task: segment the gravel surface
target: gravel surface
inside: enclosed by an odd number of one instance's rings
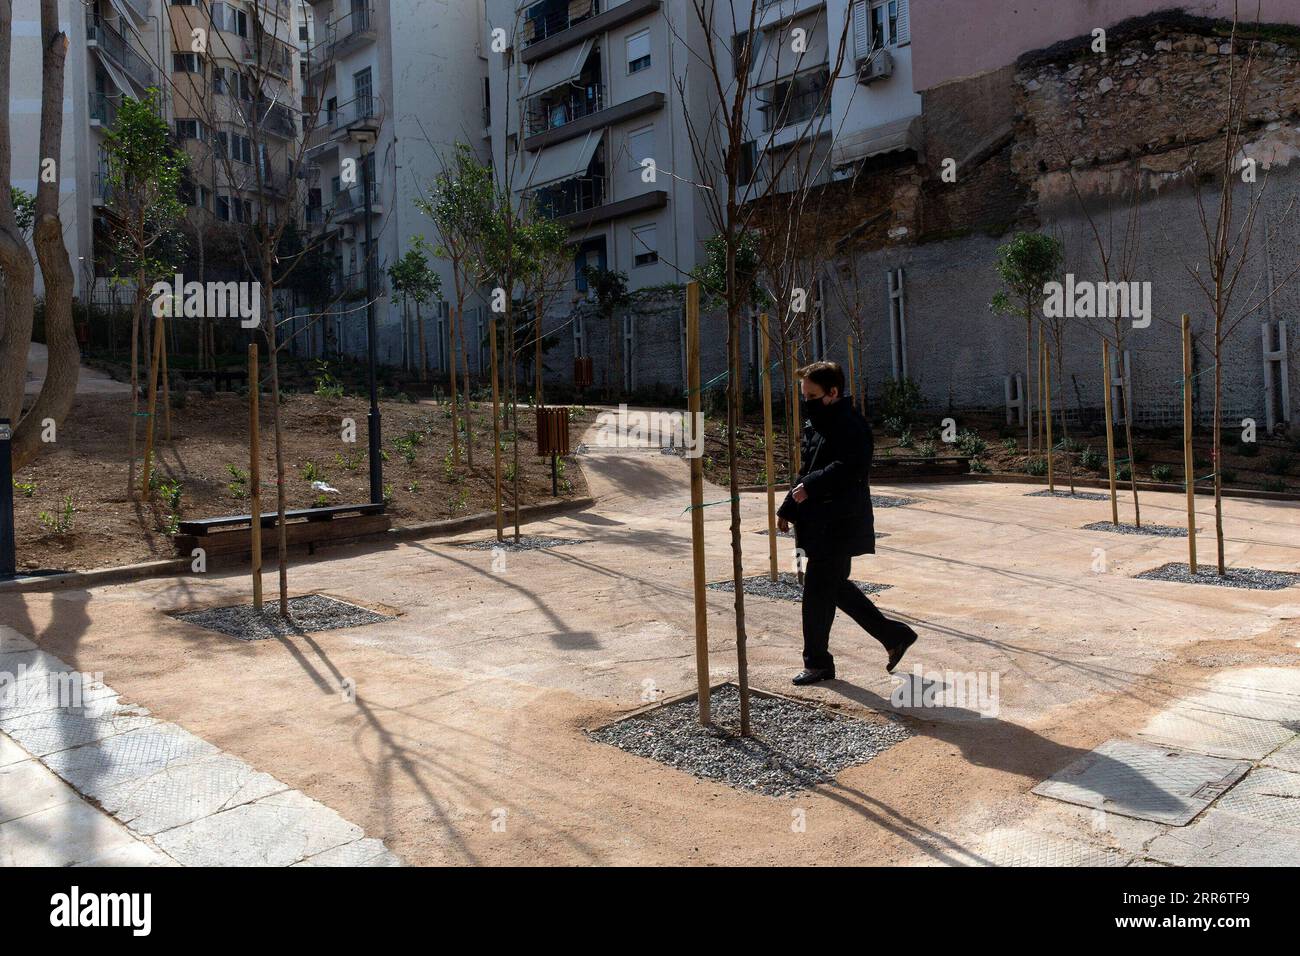
[[[253,604],[208,609],[174,615],[177,619],[247,641],[336,629],[350,628],[395,619],[340,600],[314,594],[289,599],[290,620],[286,621],[278,615],[279,601],[264,602],[260,614]]]
[[[1059,491],[1040,490],[1035,492],[1027,493],[1024,496],[1036,497],[1072,498],[1078,500],[1085,500],[1108,501],[1110,495],[1102,493],[1077,491],[1074,493]]]
[[[793,532],[782,532],[778,531],[776,536],[783,538],[788,538],[793,539],[795,536]],[[874,539],[879,540],[888,537],[888,533],[877,532]],[[765,528],[759,530],[755,533],[766,536],[769,531]]]
[[[473,550],[490,550],[499,547],[506,551],[527,551],[547,549],[556,547],[586,543],[586,539],[576,539],[557,537],[521,535],[517,544],[512,534],[508,533],[501,542],[494,538],[459,545],[460,547]]]
[[[798,602],[802,600],[802,588],[796,575],[788,572],[778,572],[778,582],[772,582],[767,575],[756,575],[745,578],[745,594]],[[876,594],[892,586],[859,581],[854,583],[866,594]],[[730,592],[734,591],[734,582],[729,579],[724,581],[714,582],[706,586],[711,589]]]
[[[706,780],[718,781],[733,787],[772,796],[789,796],[831,780],[843,769],[866,762],[912,733],[893,717],[874,722],[837,715],[805,703],[750,695],[751,738],[739,738],[739,692],[733,684],[714,689],[711,696],[712,729],[699,726],[697,701],[692,697],[589,732],[589,736],[629,753],[653,759]]]
[[[1144,535],[1166,537],[1187,537],[1187,528],[1154,524],[1139,526],[1126,523],[1114,524],[1108,521],[1092,522],[1084,526],[1082,530],[1092,530],[1133,535]]]
[[[1250,568],[1228,568],[1225,576],[1220,576],[1213,564],[1199,567],[1197,574],[1192,576],[1188,563],[1171,563],[1134,576],[1139,579],[1158,580],[1258,590],[1280,590],[1300,582],[1300,573]]]
[[[905,497],[885,495],[871,495],[871,501],[873,508],[885,508],[902,507],[917,503],[921,500],[920,499],[909,497]]]

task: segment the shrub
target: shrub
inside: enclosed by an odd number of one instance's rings
[[[990,467],[981,460],[976,458],[971,460],[970,465],[971,473],[986,474],[990,472]]]
[[[248,473],[232,464],[227,464],[227,469],[233,480],[228,485],[228,489],[233,497],[241,500],[249,497],[249,490],[248,486],[249,478]]]
[[[1127,463],[1122,463],[1117,466],[1116,473],[1117,480],[1122,481],[1130,481],[1132,476],[1131,466]]]
[[[919,455],[925,458],[932,458],[936,457],[936,445],[934,441],[928,439],[920,444],[917,449]]]
[[[1002,446],[1005,451],[1010,454],[1014,454],[1018,452],[1019,448],[1018,439],[1014,437],[1008,437],[1002,442]]]
[[[987,443],[977,432],[968,429],[959,432],[955,445],[962,455],[975,459],[980,457],[986,452],[988,447]]]
[[[1293,457],[1288,453],[1282,452],[1268,456],[1266,463],[1266,468],[1272,474],[1282,476],[1287,475],[1291,470],[1293,463]]]
[[[1025,465],[1025,470],[1027,474],[1037,477],[1045,476],[1048,470],[1046,458],[1038,457],[1027,461]]]
[[[1094,471],[1098,471],[1106,467],[1107,462],[1105,457],[1093,448],[1090,446],[1084,448],[1080,455],[1080,463],[1083,468]]]
[[[315,462],[308,460],[302,467],[302,476],[307,482],[324,481],[325,477],[323,471],[317,466]]]
[[[33,497],[37,489],[36,482],[21,482],[16,478],[12,480],[14,488],[20,492],[24,498],[29,498]]]
[[[895,418],[905,425],[910,424],[914,421],[921,405],[921,396],[919,386],[910,379],[893,379],[885,381],[881,395],[881,406],[884,419]]]
[[[911,429],[904,428],[901,432],[898,439],[898,443],[900,447],[909,448],[913,448],[915,444]]]
[[[1156,482],[1165,483],[1169,483],[1173,477],[1173,467],[1167,464],[1156,464],[1151,470],[1152,477]]]

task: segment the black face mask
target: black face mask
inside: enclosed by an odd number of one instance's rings
[[[800,399],[800,406],[801,415],[815,426],[820,421],[824,421],[830,406],[826,405],[821,397],[816,399]]]

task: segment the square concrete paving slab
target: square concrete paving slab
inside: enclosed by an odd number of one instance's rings
[[[294,864],[297,867],[396,867],[401,866],[400,860],[385,847],[381,840],[366,838],[331,849]]]
[[[1171,830],[1152,841],[1145,854],[1149,859],[1176,866],[1277,866],[1294,867],[1300,859],[1300,831],[1262,825],[1257,821],[1212,809],[1190,826]]]
[[[237,758],[223,753],[205,754],[195,759],[186,757],[170,762],[161,770],[100,791],[95,795],[101,806],[138,833],[149,835],[193,822],[199,819],[289,789],[269,774],[260,772]]]
[[[58,805],[79,799],[75,791],[67,785],[34,758],[30,758],[0,768],[0,824],[31,815]]]
[[[1264,767],[1253,770],[1214,805],[1217,811],[1234,814],[1273,827],[1285,827],[1300,830],[1300,774],[1272,768]]]
[[[156,722],[152,725],[145,726],[74,749],[49,755],[44,761],[50,768],[82,793],[97,800],[103,800],[114,787],[129,781],[140,780],[167,768],[172,763],[216,753],[215,747],[175,725]]]
[[[114,854],[128,852],[143,852],[130,849],[139,842],[127,829],[111,817],[72,794],[72,799],[0,825],[0,866],[66,866],[80,864],[97,865]]]
[[[4,733],[0,733],[0,768],[16,763],[32,759],[29,753]]]
[[[1216,677],[1207,689],[1186,698],[1153,717],[1138,737],[1160,743],[1205,754],[1258,761],[1295,737],[1300,724],[1300,668],[1251,668],[1230,671]]]
[[[1035,794],[1124,816],[1181,826],[1186,824],[1248,771],[1248,763],[1129,741],[1111,739],[1032,789]]]
[[[1264,758],[1262,765],[1296,773],[1300,773],[1300,736],[1297,736]]]
[[[36,649],[36,645],[29,639],[11,627],[0,625],[0,656],[13,652]]]
[[[156,724],[157,719],[144,713],[141,708],[114,706],[105,712],[63,710],[43,711],[12,718],[0,718],[0,730],[6,732],[34,756],[44,758],[50,755]]]
[[[183,866],[287,866],[363,838],[364,832],[327,807],[297,791],[288,791],[224,811],[158,834],[155,838],[157,846]]]
[[[985,835],[978,843],[975,850],[976,860],[970,865],[983,866],[1036,867],[1121,867],[1129,865],[1133,858],[1111,849],[1049,833],[1014,827],[997,829]]]

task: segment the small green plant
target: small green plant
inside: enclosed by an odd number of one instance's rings
[[[884,382],[880,402],[885,419],[895,418],[906,425],[913,423],[921,405],[921,394],[919,386],[910,379],[891,379]]]
[[[329,364],[323,361],[318,361],[315,365],[315,385],[314,394],[320,397],[333,398],[341,398],[343,394],[342,384],[332,375]]]
[[[349,471],[354,471],[358,467],[360,462],[364,457],[364,452],[351,452],[347,455],[335,454],[335,463]]]
[[[1132,475],[1131,466],[1127,463],[1122,463],[1117,466],[1116,473],[1116,477],[1118,481],[1130,481]]]
[[[247,472],[232,464],[227,464],[227,469],[232,479],[228,484],[228,489],[234,498],[241,500],[249,497],[249,476]]]
[[[38,515],[38,519],[42,526],[49,532],[56,535],[65,535],[70,533],[73,527],[73,520],[76,512],[71,495],[64,495],[62,508],[55,512],[41,511]]]
[[[37,486],[35,482],[25,481],[20,481],[16,478],[12,480],[14,488],[20,492],[23,497],[28,498],[32,498],[37,490]]]
[[[1019,448],[1018,440],[1013,437],[1009,437],[1003,440],[1002,445],[1003,449],[1009,454],[1014,454],[1018,452]]]
[[[1047,462],[1045,458],[1041,457],[1036,457],[1027,461],[1025,465],[1025,470],[1028,475],[1036,477],[1040,477],[1047,474]]]
[[[1162,483],[1169,483],[1173,477],[1173,467],[1167,464],[1157,464],[1152,467],[1151,472],[1153,480]]]
[[[1084,448],[1080,455],[1080,463],[1083,468],[1094,471],[1098,471],[1106,466],[1106,458],[1090,446]]]
[[[465,508],[467,504],[469,492],[467,488],[462,488],[456,497],[450,502],[450,511],[454,513]]]
[[[303,479],[309,482],[324,481],[325,477],[323,472],[315,462],[308,460],[302,467],[301,471]]]
[[[417,456],[417,446],[419,442],[419,438],[418,433],[413,432],[404,437],[400,437],[393,440],[394,445],[407,463],[414,466]]]
[[[917,448],[918,454],[924,458],[932,458],[936,457],[936,445],[934,441],[927,439],[921,443]]]
[[[412,480],[407,487],[407,492],[414,494],[418,494],[421,489],[420,482],[417,480]]]
[[[985,462],[980,459],[971,459],[970,466],[971,473],[980,474],[986,474],[990,473],[990,468]]]
[[[907,428],[903,428],[898,438],[898,446],[905,448],[914,448],[915,442],[911,430]]]
[[[385,506],[391,505],[393,498],[393,490],[391,484],[385,484],[383,487],[382,496]]]
[[[506,466],[503,473],[503,480],[507,482],[513,482],[515,478],[516,472],[515,462],[511,461]]]
[[[329,500],[326,494],[320,492],[313,500],[312,508],[324,508],[329,506]]]
[[[964,456],[975,459],[985,454],[988,448],[987,442],[976,432],[968,428],[958,433],[955,445],[959,452]]]

